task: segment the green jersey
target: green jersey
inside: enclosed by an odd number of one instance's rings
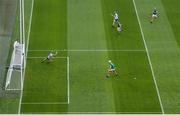
[[[110,69],[115,69],[115,65],[112,63],[110,63]]]

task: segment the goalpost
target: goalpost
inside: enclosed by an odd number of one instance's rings
[[[18,83],[22,76],[21,75],[22,72],[24,67],[23,68],[24,61],[23,63],[24,57],[24,44],[22,44],[17,41],[14,42],[14,47],[13,52],[11,57],[10,66],[8,68],[6,80],[5,89],[8,90],[13,89],[11,90],[15,89],[13,90],[18,89],[20,89],[21,85],[21,83]],[[10,82],[13,80],[15,82]],[[15,79],[12,78],[15,77]]]
[[[10,52],[11,57],[10,58],[9,66],[7,67],[7,71],[5,85],[5,90],[21,90],[22,88],[23,82],[23,78],[24,70],[26,62],[26,43],[25,36],[25,32],[24,9],[24,0],[18,0],[19,4],[17,6],[17,10],[16,15],[17,20],[15,26],[18,26],[14,29],[18,29],[15,31],[19,31],[15,34],[16,35],[11,37],[14,37],[18,40],[13,41],[13,47],[11,47],[12,51],[13,52]]]

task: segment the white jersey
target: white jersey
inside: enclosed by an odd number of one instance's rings
[[[52,59],[53,58],[53,54],[51,53],[50,53],[47,58],[50,59]]]
[[[118,20],[118,14],[116,12],[114,15],[114,19],[117,20]]]

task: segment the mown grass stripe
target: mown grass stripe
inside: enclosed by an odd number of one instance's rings
[[[149,52],[146,41],[144,35],[143,29],[142,28],[141,23],[138,12],[137,10],[135,1],[133,0],[133,2],[135,10],[137,17],[137,18],[139,25],[142,37],[146,51],[146,52],[148,59],[152,74],[152,75],[156,89],[159,101],[162,113],[164,114],[164,108],[162,102],[162,101],[159,90],[156,79],[154,72],[154,71],[151,60],[149,53]]]
[[[44,0],[43,2],[40,0],[36,0],[35,2],[33,14],[31,33],[29,45],[29,48],[33,47],[34,48],[39,48],[60,49],[66,49],[67,47],[66,35],[67,35],[66,31],[67,22],[66,24],[67,19],[66,14],[67,7],[66,0],[60,0],[62,1],[56,0],[48,1]],[[51,80],[50,82],[44,80],[48,77],[42,78],[42,76],[48,76],[48,74],[45,75],[43,71],[43,67],[47,69],[45,64],[38,69],[41,71],[42,71],[40,75],[35,75],[32,71],[32,69],[36,70],[38,70],[33,68],[38,67],[33,65],[32,63],[37,64],[38,60],[45,57],[40,56],[36,57],[31,57],[33,60],[29,58],[27,65],[25,84],[25,86],[23,94],[22,102],[25,102],[31,100],[39,100],[43,99],[39,97],[42,96],[36,92],[39,88],[35,83],[43,85],[42,89],[41,90],[43,94],[46,89],[48,89],[47,87],[52,88],[52,89],[48,91],[51,93],[49,96],[53,100],[65,100],[66,96],[67,95],[63,92],[66,87],[64,82],[62,82],[68,78],[64,77],[65,73],[60,71],[66,71],[66,66],[65,60],[61,61],[61,63],[65,63],[65,64],[64,68],[59,66],[59,64],[57,66],[55,65],[59,71],[55,70],[53,70],[50,66],[49,69],[52,69],[50,73],[53,73],[51,77],[50,76]],[[38,107],[39,109],[40,107],[39,111],[55,111],[53,112],[67,111],[67,105],[53,105],[53,107],[48,105],[49,106],[43,105],[44,106],[34,105],[35,106],[30,105],[22,104],[21,110],[20,110],[22,113],[31,111],[32,112],[36,112]],[[30,98],[28,94],[31,91],[33,98]],[[53,93],[54,92],[58,92],[54,89],[63,91],[59,93]],[[29,82],[32,80],[36,81],[34,82]],[[34,80],[37,78],[38,79],[39,76],[39,80]],[[54,79],[54,84],[52,84],[52,83]],[[34,74],[33,77],[30,75]],[[48,100],[50,98],[47,98],[47,102]],[[58,77],[58,76],[62,76],[63,77]],[[51,21],[50,23],[47,21]],[[55,62],[55,63],[59,63],[59,62]],[[62,88],[63,86],[64,88],[63,90]],[[35,88],[36,90],[32,89]],[[65,56],[67,55],[62,55]],[[61,57],[56,57],[59,58]],[[66,58],[68,57],[63,57]]]
[[[79,0],[75,1],[71,0],[68,0],[68,53],[71,59],[70,62],[70,72],[72,76],[70,81],[72,85],[71,86],[71,102],[69,106],[69,112],[74,111],[102,111],[115,111],[113,95],[111,84],[111,82],[105,82],[106,69],[108,58],[107,52],[108,52],[106,41],[106,36],[104,28],[104,25],[101,0]]]

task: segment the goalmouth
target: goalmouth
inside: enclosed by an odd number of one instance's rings
[[[24,62],[23,63],[24,57],[24,50],[25,52],[24,44],[22,44],[17,41],[15,41],[14,44],[13,50],[11,58],[10,64],[8,68],[6,77],[5,90],[21,90],[22,84],[22,77],[24,66],[23,68]]]

